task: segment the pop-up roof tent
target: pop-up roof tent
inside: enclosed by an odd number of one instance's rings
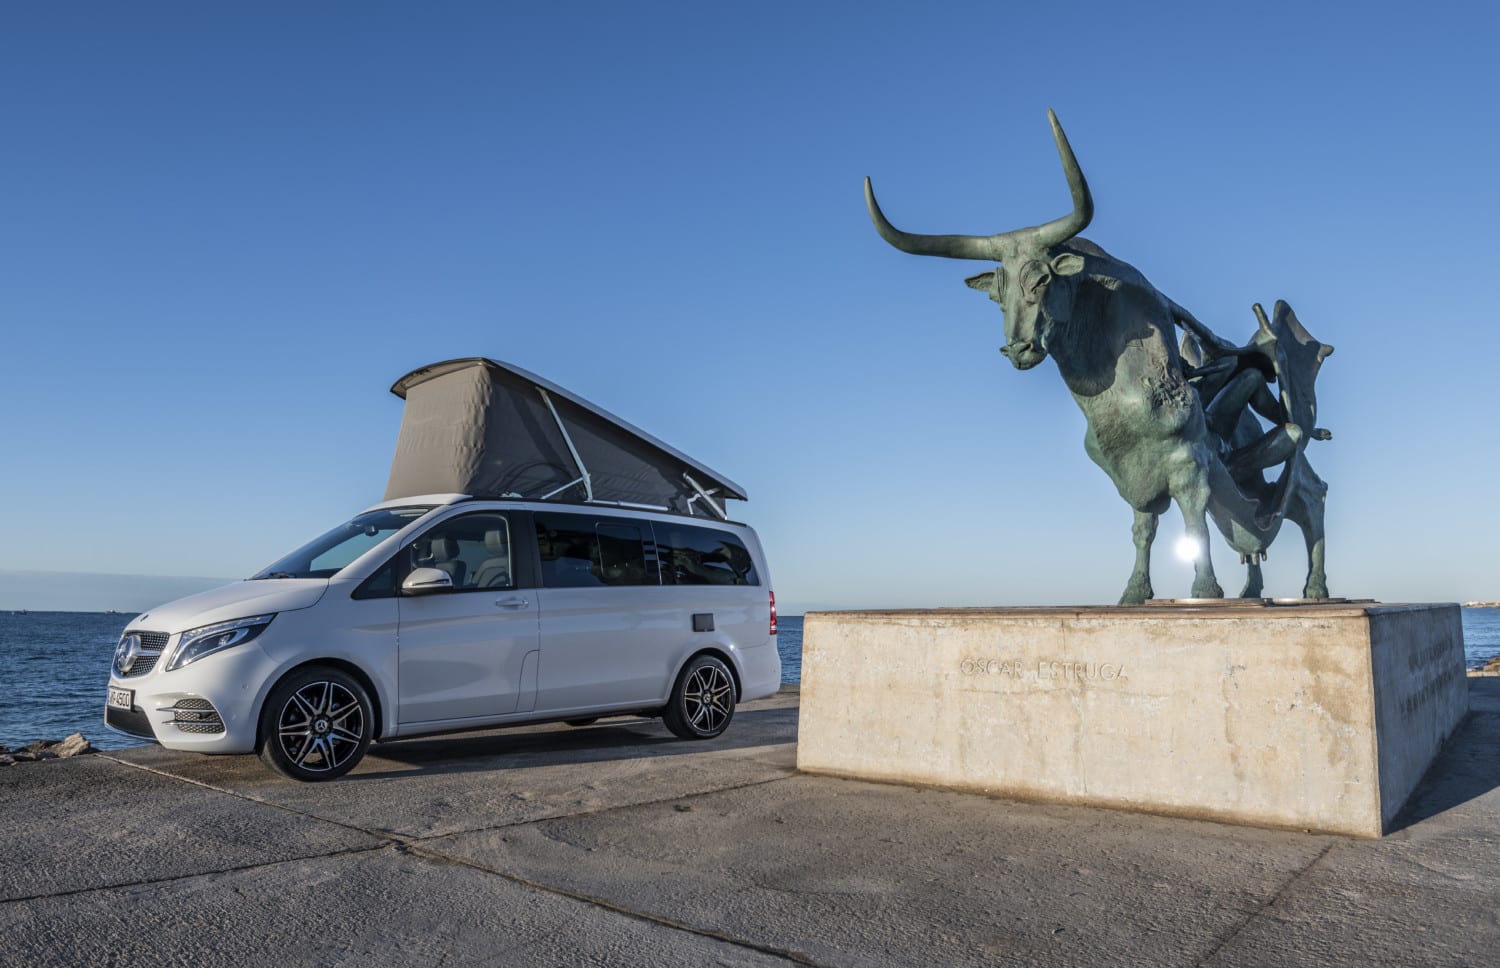
[[[432,364],[409,373],[392,385],[391,392],[406,401],[385,500],[444,493],[637,506],[726,518],[724,498],[747,500],[745,492],[734,482],[594,404],[517,366],[485,358],[468,358]]]

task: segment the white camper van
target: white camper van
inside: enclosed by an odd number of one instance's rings
[[[607,715],[659,716],[673,733],[687,739],[712,739],[729,726],[737,702],[772,695],[780,686],[775,600],[763,551],[752,528],[728,520],[723,501],[746,496],[733,482],[580,398],[510,364],[474,358],[433,365],[407,375],[391,389],[407,403],[386,500],[293,552],[249,579],[158,607],[132,621],[121,637],[108,687],[105,718],[108,727],[176,749],[215,753],[257,752],[272,769],[299,781],[333,779],[353,768],[373,741],[512,724],[559,721],[581,726]],[[450,485],[440,493],[407,493],[433,483]]]

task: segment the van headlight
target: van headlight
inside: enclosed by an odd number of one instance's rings
[[[195,628],[182,633],[179,643],[165,670],[172,671],[206,656],[247,642],[258,636],[275,617],[274,613]]]

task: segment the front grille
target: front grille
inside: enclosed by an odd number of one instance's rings
[[[181,731],[191,733],[208,734],[221,733],[225,731],[220,715],[208,700],[196,697],[181,699],[171,708],[174,714],[171,724]]]
[[[128,711],[113,707],[106,707],[105,721],[110,727],[132,735],[152,740],[156,739],[149,720],[145,713],[139,707],[135,707]]]
[[[140,639],[141,651],[131,668],[128,672],[121,670],[117,662],[115,666],[115,673],[122,678],[134,678],[146,675],[153,670],[168,642],[170,635],[164,632],[135,631],[125,633],[135,635]]]
[[[117,673],[123,678],[133,678],[145,675],[154,669],[160,655],[142,655],[138,656],[129,672],[121,672]]]

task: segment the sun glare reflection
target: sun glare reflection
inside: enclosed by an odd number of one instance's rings
[[[1177,556],[1184,561],[1194,561],[1199,557],[1201,549],[1200,542],[1189,536],[1183,536],[1176,542],[1175,549]]]

